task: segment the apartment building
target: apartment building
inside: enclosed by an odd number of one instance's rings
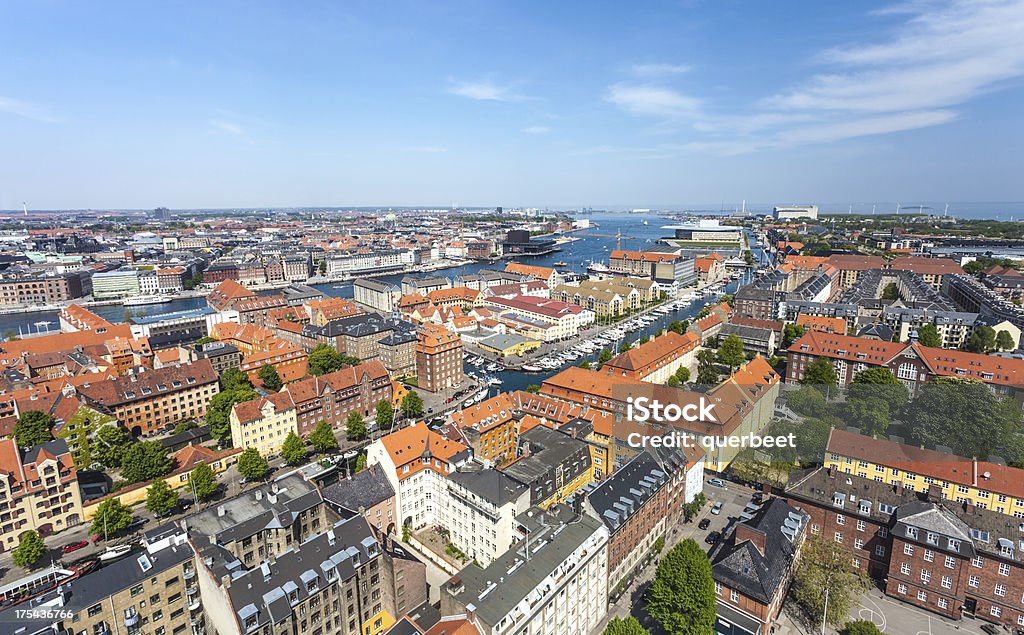
[[[241,371],[245,372],[254,385],[261,385],[262,381],[259,377],[259,372],[265,365],[273,366],[284,384],[305,377],[308,371],[308,355],[306,351],[287,340],[278,336],[273,330],[251,324],[242,325],[231,322],[224,322],[214,326],[210,336],[235,346],[244,353],[239,366]]]
[[[545,341],[563,340],[576,336],[580,330],[593,323],[595,319],[595,313],[589,309],[574,304],[532,296],[517,295],[508,298],[493,296],[484,299],[486,305],[505,316],[510,316],[518,320],[532,321],[549,327],[543,329]]]
[[[459,429],[472,447],[476,458],[501,466],[515,459],[517,454],[518,431],[520,416],[518,404],[512,394],[500,393],[494,397],[451,414],[452,421]]]
[[[30,610],[38,612],[39,618],[27,619],[22,614],[29,605],[23,604],[0,612],[1,632],[23,635],[40,635],[56,633],[152,633],[156,635],[201,635],[206,632],[203,606],[195,576],[194,553],[188,544],[185,532],[169,525],[146,532],[142,540],[142,549],[121,560],[110,563],[70,583],[48,592],[32,601]]]
[[[61,439],[26,448],[20,448],[14,439],[1,439],[0,444],[0,552],[6,552],[18,546],[19,537],[24,531],[34,530],[45,536],[78,525],[83,519],[81,499],[73,457],[66,442]]]
[[[116,270],[96,273],[92,275],[92,294],[95,299],[115,299],[142,295],[138,272],[131,269]]]
[[[700,348],[700,338],[693,333],[680,334],[669,331],[647,342],[618,355],[601,366],[600,372],[615,377],[627,377],[651,383],[660,384],[664,383],[682,367],[694,370],[696,355]]]
[[[496,469],[484,468],[481,464],[470,462],[447,475],[438,506],[439,524],[449,531],[449,539],[471,559],[485,567],[509,549],[519,537],[516,531],[516,518],[530,508],[530,488]]]
[[[326,503],[343,518],[361,515],[375,528],[378,536],[395,535],[397,528],[398,516],[395,504],[395,493],[380,464],[374,464],[352,475],[349,465],[345,465],[347,474],[336,482],[322,487],[322,494]]]
[[[922,493],[933,491],[940,499],[967,504],[1024,520],[1024,470],[996,463],[961,457],[943,452],[871,437],[836,429],[831,431],[825,450],[823,465],[846,474],[851,474]]]
[[[797,559],[806,534],[810,516],[779,498],[772,498],[759,506],[750,503],[740,519],[712,549],[708,556],[711,561],[716,597],[716,633],[743,634],[770,633],[774,631],[777,619],[791,583],[793,566]]]
[[[255,448],[264,456],[276,455],[290,432],[298,432],[296,408],[287,392],[282,391],[253,400],[239,403],[234,405],[229,415],[232,443],[236,448]]]
[[[651,280],[632,277],[614,277],[604,280],[585,280],[573,285],[563,284],[551,289],[551,299],[569,303],[585,308],[601,318],[618,316],[638,311],[657,298],[659,284]]]
[[[544,509],[563,501],[595,480],[594,464],[589,446],[584,440],[578,438],[570,431],[555,430],[542,426],[535,426],[519,436],[520,457],[500,470],[530,488],[530,505]]]
[[[364,416],[370,416],[379,402],[384,400],[390,403],[392,399],[392,386],[390,378],[380,362],[372,361],[331,373],[294,382],[283,387],[280,392],[237,404],[233,407],[230,418],[234,443],[240,447],[256,447],[264,455],[276,453],[288,432],[292,431],[307,438],[319,422],[324,421],[336,430],[343,428],[350,413],[357,412]]]
[[[219,375],[229,368],[239,368],[241,363],[242,355],[237,347],[228,343],[217,341],[204,344],[196,344],[188,347],[189,362],[195,362],[201,359],[209,360],[215,371]]]
[[[402,297],[402,290],[398,286],[364,278],[358,278],[352,284],[353,298],[357,303],[383,313],[391,313],[398,305],[398,299]]]
[[[719,254],[715,253],[711,253],[704,256],[699,256],[694,259],[694,266],[697,276],[697,287],[703,287],[728,279],[728,273],[725,263],[725,258]]]
[[[631,277],[645,278],[666,285],[690,286],[698,279],[694,260],[674,252],[632,251],[616,249],[609,254],[609,268],[613,274]]]
[[[608,550],[608,584],[611,589],[617,588],[647,556],[658,539],[664,536],[670,522],[669,499],[670,479],[650,453],[642,451],[608,478],[586,492],[584,507],[588,513],[604,523],[609,533]]]
[[[416,529],[435,523],[438,517],[438,505],[446,486],[445,477],[470,459],[471,453],[466,446],[446,438],[428,428],[423,424],[415,424],[384,436],[367,446],[367,465],[380,465],[396,494],[395,505],[401,525]]]
[[[886,595],[954,620],[972,616],[1012,630],[1024,627],[1024,569],[1019,522],[990,509],[941,499],[935,489],[925,493],[822,466],[792,478],[785,494],[811,516],[810,532],[852,546],[856,565],[884,582]]]
[[[114,416],[134,434],[150,434],[164,428],[169,428],[186,419],[200,419],[205,416],[209,400],[219,392],[219,378],[209,360],[202,359],[192,364],[179,364],[151,370],[140,367],[130,370],[128,374],[111,380],[82,384],[76,389],[88,404]]]
[[[83,297],[86,292],[81,273],[49,274],[32,274],[6,273],[0,277],[0,305],[17,306],[24,306],[38,304],[56,304]]]
[[[460,336],[440,326],[429,324],[422,324],[419,330],[416,348],[416,370],[418,387],[429,392],[435,392],[455,386],[462,382],[464,370],[463,361],[464,353],[462,341]]]
[[[856,374],[868,368],[885,368],[906,385],[913,396],[928,381],[937,377],[958,377],[978,380],[988,385],[991,390],[1000,395],[1012,395],[1020,402],[1024,396],[1024,360],[999,357],[940,348],[923,347],[918,343],[887,342],[858,337],[810,331],[788,348],[787,383],[799,383],[808,364],[818,358],[825,358],[834,366],[840,387],[848,385]]]
[[[483,635],[514,633],[518,635],[538,635],[554,633],[561,635],[587,635],[595,631],[606,617],[608,589],[607,530],[601,522],[587,515],[581,515],[564,505],[558,505],[546,510],[532,509],[518,518],[524,538],[485,568],[470,563],[441,588],[441,612],[445,615],[467,614]]]
[[[233,279],[226,279],[220,282],[207,296],[207,302],[210,307],[218,311],[233,309],[236,303],[246,300],[254,300],[258,297],[256,293],[248,289],[244,286],[236,282],[237,278]],[[209,272],[208,268],[204,274]],[[204,282],[207,282],[204,277]]]

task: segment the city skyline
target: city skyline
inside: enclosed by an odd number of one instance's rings
[[[795,5],[747,6],[691,2],[634,8],[451,3],[302,7],[220,5],[176,10],[165,6],[20,4],[10,8],[9,54],[0,64],[7,82],[0,92],[0,133],[8,149],[0,163],[0,209],[84,209],[408,206],[420,201],[467,206],[674,207],[689,201],[772,201],[780,203],[834,201],[1011,201],[1024,199],[1016,183],[1024,132],[1019,125],[1024,50],[1015,45],[1024,26],[1024,2],[881,2],[832,7],[826,15],[811,15]]]

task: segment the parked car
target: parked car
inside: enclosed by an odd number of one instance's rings
[[[713,478],[708,480],[708,484],[716,487],[725,488],[726,486],[723,480],[717,478]]]
[[[723,502],[716,502],[710,510],[712,514],[717,515],[721,513],[723,506]]]
[[[145,525],[149,522],[149,518],[140,518],[135,520],[125,528],[128,530],[134,530],[139,529]]]
[[[708,534],[705,539],[706,544],[713,545],[717,543],[721,536],[720,532],[714,531]]]
[[[707,518],[704,518],[699,522],[698,527],[701,530],[705,530],[710,526],[711,522],[711,520]]]
[[[761,492],[755,492],[752,497],[752,501],[759,504],[764,501],[764,494]]]
[[[65,554],[71,553],[87,546],[88,544],[86,540],[81,540],[76,542],[65,545],[62,549],[62,553]]]

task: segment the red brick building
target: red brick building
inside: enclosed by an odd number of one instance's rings
[[[439,391],[460,384],[463,380],[463,345],[460,336],[440,326],[424,323],[420,328],[416,348],[416,364],[418,387],[431,392]]]

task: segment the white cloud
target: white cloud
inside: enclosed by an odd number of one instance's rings
[[[459,81],[449,78],[448,93],[476,100],[510,102],[523,101],[529,98],[517,93],[515,85],[499,85],[488,79],[467,82]]]
[[[46,112],[39,107],[31,103],[15,99],[0,96],[0,112],[6,113],[43,123],[58,123],[62,120]]]
[[[550,128],[543,126],[530,126],[522,129],[522,132],[528,134],[536,135],[545,134],[550,132]]]
[[[686,73],[690,71],[692,67],[685,65],[678,65],[662,63],[650,63],[646,64],[638,64],[631,67],[632,74],[642,77],[656,77],[668,75],[673,75]]]
[[[213,127],[221,131],[232,135],[239,136],[243,135],[244,133],[243,129],[238,125],[230,122],[216,120],[210,122]]]
[[[668,118],[691,117],[697,115],[700,105],[699,100],[680,93],[672,89],[648,84],[636,84],[618,83],[609,87],[605,100],[628,112],[636,114],[660,116]]]
[[[773,148],[842,141],[846,139],[899,132],[946,124],[960,117],[957,108],[1024,75],[1024,0],[912,0],[872,12],[873,17],[899,21],[889,33],[880,33],[874,41],[829,48],[813,58],[821,72],[765,98],[752,100],[746,112],[716,113],[710,102],[677,91],[661,84],[613,84],[604,98],[629,113],[664,118],[663,132],[679,133],[681,123],[693,138],[671,147],[672,151],[735,154]]]

